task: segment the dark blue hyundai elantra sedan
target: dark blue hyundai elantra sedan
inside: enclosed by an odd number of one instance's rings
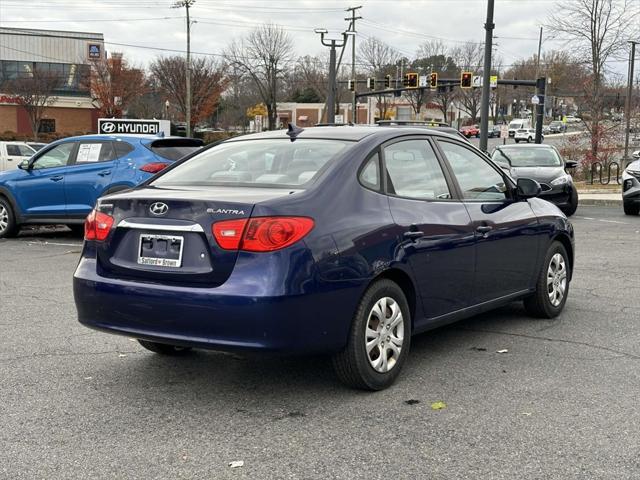
[[[398,375],[408,355],[412,335],[521,299],[528,313],[536,317],[555,318],[566,303],[574,260],[574,234],[570,221],[553,205],[536,197],[541,191],[538,183],[522,177],[515,182],[480,151],[454,136],[428,129],[341,126],[283,130],[234,138],[185,158],[137,188],[101,198],[85,223],[85,242],[73,283],[79,322],[96,329],[137,338],[144,348],[162,354],[179,354],[191,348],[294,353],[330,353],[339,379],[354,387],[375,390],[389,386]]]

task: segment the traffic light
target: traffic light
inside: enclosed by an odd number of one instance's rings
[[[468,89],[472,88],[472,72],[462,72],[461,76],[460,87],[463,89]]]
[[[390,75],[386,75],[384,81],[384,88],[389,90],[391,82],[391,77]]]
[[[408,73],[404,75],[403,82],[403,86],[409,88],[417,88],[418,86],[418,74],[416,73]]]
[[[348,89],[351,91],[355,91],[355,81],[351,79],[349,80],[348,81]]]
[[[372,77],[368,78],[367,79],[367,88],[371,90],[375,90],[375,78],[370,78]]]
[[[434,72],[430,74],[430,89],[432,90],[436,90],[438,87],[438,74]]]

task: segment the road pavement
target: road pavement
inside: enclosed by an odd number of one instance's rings
[[[0,241],[0,477],[15,479],[156,479],[383,479],[637,479],[640,474],[640,368],[640,217],[627,217],[617,208],[580,208],[573,218],[577,241],[576,270],[565,312],[556,320],[534,320],[526,317],[519,303],[414,338],[408,363],[398,382],[386,391],[372,393],[350,390],[338,384],[325,358],[251,358],[201,351],[178,358],[163,358],[144,350],[133,340],[88,330],[77,323],[70,285],[80,248],[80,240],[62,230],[26,233],[17,239]],[[444,409],[432,410],[434,402],[445,402]],[[245,465],[232,469],[227,465],[240,460]]]

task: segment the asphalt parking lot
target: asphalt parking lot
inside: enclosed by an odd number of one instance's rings
[[[211,352],[197,352],[178,358],[163,358],[146,351],[131,339],[90,331],[77,323],[70,284],[82,241],[62,229],[25,232],[17,239],[0,241],[0,458],[0,478],[171,478],[324,479],[328,478],[523,479],[638,479],[640,473],[640,217],[626,217],[619,208],[581,207],[573,218],[577,240],[576,268],[565,312],[555,321],[530,320],[518,304],[413,338],[411,356],[398,382],[386,391],[371,393],[349,390],[337,382],[325,358],[248,358]],[[244,461],[243,467],[229,468],[231,461]],[[446,408],[433,410],[434,402],[445,402]]]

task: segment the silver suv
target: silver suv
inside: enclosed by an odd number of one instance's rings
[[[640,149],[632,154],[634,161],[628,165],[622,175],[623,189],[623,205],[625,214],[630,215],[638,215],[640,212]]]

